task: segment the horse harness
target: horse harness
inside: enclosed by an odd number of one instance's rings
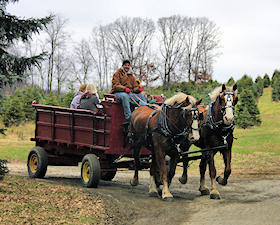
[[[213,107],[215,103],[216,102],[211,102],[210,104],[209,102],[209,107],[204,124],[202,125],[208,127],[210,130],[216,133],[220,133],[223,138],[224,144],[227,145],[227,141],[226,140],[230,133],[231,134],[232,134],[235,127],[235,123],[234,122],[227,126],[224,124],[222,120],[216,122],[213,115]],[[233,92],[223,92],[224,95],[226,95],[227,101],[231,101],[230,95],[234,95]],[[234,109],[234,106],[232,105],[228,106],[228,105],[222,107],[222,112],[224,116],[225,110],[226,108],[230,108]]]
[[[169,119],[168,114],[168,109],[172,107],[163,103],[161,109],[155,109],[149,116],[146,123],[145,130],[145,141],[150,147],[150,145],[149,141],[152,134],[154,132],[158,133],[168,138],[171,143],[173,143],[177,144],[183,141],[189,134],[192,128],[193,130],[194,128],[186,126],[181,132],[177,133],[172,132],[169,127],[168,123]],[[149,122],[153,116],[155,116],[159,111],[159,115],[156,122],[156,128],[150,129],[149,126]],[[187,112],[198,111],[198,107],[197,109],[194,105],[190,109],[184,110],[183,118],[186,119]],[[193,119],[198,119],[196,114],[194,113]],[[177,130],[179,130],[175,125],[173,126],[175,126]],[[180,104],[177,108],[181,107]]]

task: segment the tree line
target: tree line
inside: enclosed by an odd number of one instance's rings
[[[73,43],[71,36],[66,30],[68,21],[64,18],[57,16],[53,16],[51,20],[43,28],[39,35],[34,36],[26,41],[18,41],[8,49],[14,54],[18,56],[25,55],[29,57],[33,57],[43,51],[46,57],[36,67],[28,68],[25,74],[27,78],[25,82],[32,85],[36,84],[49,92],[55,89],[59,93],[71,85],[76,86],[83,83],[95,83],[101,90],[110,89],[112,75],[120,65],[122,59],[127,59],[131,61],[131,65],[137,78],[141,80],[144,86],[158,85],[162,84],[168,86],[174,83],[182,81],[205,81],[211,79],[213,71],[213,63],[215,59],[219,54],[220,40],[220,32],[215,23],[207,18],[201,17],[190,17],[175,15],[174,16],[158,18],[157,23],[150,19],[145,19],[138,17],[122,17],[108,24],[94,26],[89,37]]]

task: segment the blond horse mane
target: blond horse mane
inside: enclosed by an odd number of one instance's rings
[[[222,91],[222,86],[220,87],[218,87],[213,90],[209,95],[212,102],[216,101],[217,97],[219,96]],[[224,91],[228,91],[231,92],[233,88],[231,87],[226,87],[226,90]],[[234,91],[234,95],[237,96],[237,91],[238,90]]]
[[[168,105],[171,105],[172,106],[176,104],[176,103],[179,104],[185,101],[187,97],[188,97],[191,104],[195,104],[196,100],[193,96],[187,95],[183,93],[180,92],[173,96],[168,99],[166,99],[164,103]]]

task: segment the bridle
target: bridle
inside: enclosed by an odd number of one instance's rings
[[[232,92],[222,92],[222,93],[225,97],[226,103],[231,102],[232,104],[230,105],[225,104],[227,105],[223,106],[221,110],[222,110],[223,117],[225,114],[225,112],[227,108],[232,108],[234,114],[234,111],[235,107],[234,107],[232,99],[233,99],[234,95],[234,93]]]

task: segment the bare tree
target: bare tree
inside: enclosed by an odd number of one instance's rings
[[[210,79],[213,71],[212,65],[215,57],[217,57],[219,53],[217,51],[220,46],[220,33],[218,28],[215,23],[203,17],[204,18],[185,18],[185,28],[187,32],[185,41],[186,47],[186,51],[184,63],[184,68],[186,68],[188,73],[188,78],[189,82],[193,77],[194,82],[200,77]]]
[[[90,49],[90,55],[93,62],[94,68],[98,76],[99,85],[100,89],[104,90],[105,88],[109,89],[109,79],[110,67],[112,63],[112,51],[108,38],[108,28],[104,26],[98,26],[93,29],[90,44],[91,42]]]
[[[89,47],[89,42],[84,39],[83,39],[78,43],[77,43],[74,49],[74,53],[72,58],[71,61],[71,68],[73,73],[74,71],[74,78],[81,84],[87,83],[89,80],[90,73],[92,70],[93,63],[91,57],[91,55]]]
[[[158,18],[158,25],[160,36],[160,51],[163,63],[163,84],[169,86],[171,82],[171,75],[175,73],[175,69],[179,64],[183,57],[186,50],[184,43],[186,36],[186,31],[184,25],[184,18],[180,16],[173,16],[169,17]]]
[[[66,43],[69,38],[68,34],[65,30],[65,25],[66,27],[67,20],[59,16],[56,16],[54,20],[49,24],[45,30],[47,37],[45,41],[46,48],[48,52],[48,57],[47,61],[48,65],[47,78],[47,90],[48,92],[52,90],[52,85],[54,77],[54,66],[55,68],[54,61],[56,52],[60,49],[65,49]]]
[[[143,19],[138,17],[134,18],[123,17],[118,19],[114,22],[106,26],[107,30],[108,38],[113,50],[117,52],[120,61],[124,59],[129,59],[134,70],[135,74],[138,78],[143,78],[142,74],[147,74],[147,64],[153,63],[149,61],[147,54],[149,51],[151,40],[155,31],[155,26],[153,21],[149,19]]]

